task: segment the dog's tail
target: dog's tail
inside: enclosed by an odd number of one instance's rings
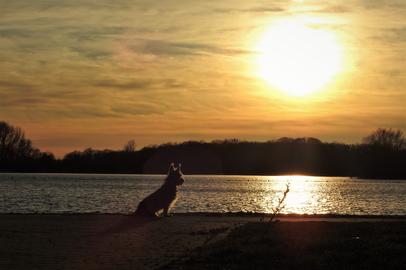
[[[138,206],[134,213],[135,216],[144,216],[146,211],[145,212],[145,207],[143,205],[143,200]]]

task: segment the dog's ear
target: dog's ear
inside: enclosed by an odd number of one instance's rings
[[[174,172],[175,170],[174,163],[171,163],[169,167],[168,174],[168,175]]]
[[[181,169],[181,163],[179,163],[177,168],[180,174],[181,172],[182,174]]]

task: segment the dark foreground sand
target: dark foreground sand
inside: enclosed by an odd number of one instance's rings
[[[187,268],[187,257],[196,255],[196,250],[207,249],[227,238],[229,233],[247,223],[260,221],[258,216],[235,215],[226,215],[182,214],[156,220],[143,220],[133,216],[119,215],[85,214],[79,215],[0,215],[0,269],[134,269]],[[283,227],[294,222],[300,225],[294,229],[299,231],[302,223],[311,228],[329,222],[344,224],[351,229],[351,224],[362,223],[368,227],[375,226],[367,224],[383,224],[379,226],[389,226],[396,223],[398,228],[403,228],[402,233],[406,238],[406,218],[371,217],[367,218],[347,217],[284,217],[278,225]]]

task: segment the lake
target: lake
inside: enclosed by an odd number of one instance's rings
[[[286,206],[282,213],[315,214],[391,215],[406,215],[406,181],[398,180],[378,180],[356,179],[341,177],[279,176],[253,176],[185,175],[186,182],[179,190],[179,197],[173,212],[181,213],[194,212],[270,212],[285,189],[285,185],[289,181],[291,190],[287,195]],[[94,174],[22,174],[2,173],[0,177],[0,213],[130,213],[135,210],[140,200],[158,188],[162,183],[165,176],[161,175],[116,175]]]

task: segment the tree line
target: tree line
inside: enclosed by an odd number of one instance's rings
[[[30,140],[26,138],[22,130],[5,122],[0,122],[0,172],[55,172],[78,173],[166,173],[168,164],[172,162],[182,163],[184,174],[229,174],[262,175],[299,174],[331,176],[345,176],[365,178],[390,179],[406,179],[406,140],[402,131],[389,129],[378,129],[363,139],[362,143],[358,144],[329,143],[323,142],[316,138],[292,138],[284,137],[279,139],[262,142],[241,141],[236,139],[217,140],[209,142],[201,141],[189,141],[181,143],[170,143],[148,146],[137,151],[135,142],[131,140],[120,150],[97,150],[90,148],[80,151],[72,151],[59,160],[52,153],[42,152],[33,146]]]

